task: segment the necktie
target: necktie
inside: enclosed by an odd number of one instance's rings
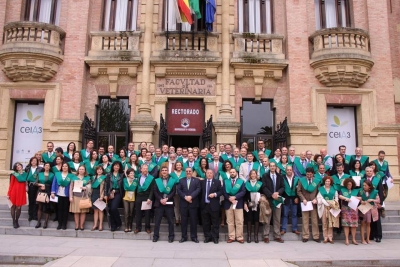
[[[159,161],[159,157],[157,157],[156,160],[157,164]]]
[[[272,173],[273,187],[274,192],[276,192],[276,177],[275,176],[277,175],[273,174]]]
[[[218,163],[214,162],[214,173],[217,173],[218,171]]]
[[[234,187],[235,183],[235,179],[232,179],[232,187]]]
[[[311,180],[309,178],[308,180],[308,184],[310,185],[311,184]]]
[[[205,202],[207,203],[211,202],[210,201],[208,197],[210,189],[211,183],[210,185],[211,180],[208,180],[207,183],[206,191]]]
[[[236,165],[238,163],[238,159],[236,157],[235,162],[236,160]]]
[[[171,172],[175,170],[175,163],[172,163],[172,165]]]
[[[306,168],[306,162],[307,161],[303,160],[303,168]]]
[[[267,173],[268,169],[267,171],[267,167],[265,167],[265,173]]]
[[[187,185],[189,191],[189,189],[191,180],[190,182],[190,178],[187,179]]]
[[[113,157],[113,153],[111,153],[110,155],[111,159]]]

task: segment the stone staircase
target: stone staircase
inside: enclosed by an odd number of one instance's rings
[[[124,232],[124,223],[119,231],[111,232],[108,228],[108,224],[106,218],[104,218],[103,231],[91,231],[93,224],[93,214],[87,214],[84,231],[74,231],[75,225],[72,214],[69,215],[67,230],[56,230],[58,222],[53,222],[54,214],[50,217],[47,229],[39,228],[35,228],[37,221],[28,222],[28,206],[22,207],[21,215],[19,220],[20,228],[16,229],[12,228],[12,221],[9,210],[4,197],[0,197],[0,235],[22,235],[45,236],[56,236],[69,237],[92,238],[130,239],[145,240],[151,240],[154,234],[147,234],[144,230],[144,223],[141,232],[137,234]],[[386,203],[386,217],[382,219],[383,235],[383,239],[400,239],[400,204],[396,203]],[[293,233],[289,217],[289,223],[287,232],[282,238],[286,241],[300,241],[302,237]],[[160,229],[160,240],[168,240],[168,227],[166,219],[164,217]],[[227,226],[220,228],[220,241],[228,240]],[[175,226],[175,240],[181,239],[181,226]],[[202,226],[198,225],[198,237],[201,242],[204,238]],[[337,235],[334,230],[334,240],[344,240],[344,234]],[[262,240],[262,226],[260,224],[259,239]],[[299,218],[299,224],[298,229],[301,233],[301,218]],[[123,221],[123,209],[120,209],[121,219]],[[244,227],[244,236],[247,237],[246,225]],[[154,224],[152,219],[151,224],[151,230],[154,230]],[[360,241],[359,231],[358,227],[357,238]],[[271,226],[270,240],[273,238]],[[42,227],[44,221],[42,218]],[[320,234],[322,239],[322,230]],[[188,233],[189,238],[190,240],[190,233]],[[134,223],[132,228],[135,228]]]

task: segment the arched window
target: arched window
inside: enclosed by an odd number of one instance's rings
[[[323,28],[346,27],[351,27],[350,14],[350,0],[315,0],[315,7],[316,29],[318,30]]]
[[[102,29],[105,31],[135,31],[137,27],[137,20],[138,0],[103,0],[103,10]]]
[[[60,12],[61,2],[60,0],[27,0],[25,9],[24,20],[29,21],[34,21],[41,22],[58,25],[59,23]]]
[[[239,33],[255,33],[259,34],[261,33],[268,34],[272,34],[272,0],[238,0],[238,19]]]

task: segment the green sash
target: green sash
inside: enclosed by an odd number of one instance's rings
[[[35,183],[36,181],[36,179],[38,175],[37,171],[38,169],[37,167],[35,171],[32,175],[32,172],[30,168],[29,171],[27,173],[27,182]]]
[[[294,161],[291,160],[291,158],[288,154],[287,156],[288,160],[288,163],[293,164],[294,164]],[[296,155],[294,158],[294,160],[298,157]]]
[[[300,158],[296,157],[296,160],[295,158],[294,164],[300,173],[300,174],[305,175],[306,173],[306,172],[301,162],[300,163]]]
[[[324,186],[319,187],[319,192],[325,200],[333,200],[335,195],[336,190],[335,190],[333,186],[330,186],[330,188],[329,192],[327,192]]]
[[[112,187],[112,189],[119,189],[118,178],[119,178],[119,174],[118,172],[117,176],[113,176],[115,175],[112,173],[110,173],[111,177]]]
[[[334,182],[335,191],[336,190],[340,190],[340,187],[343,180],[344,182],[344,179],[351,178],[351,176],[347,174],[343,173],[343,175],[341,179],[339,179],[338,175],[333,175],[332,178]]]
[[[86,186],[91,179],[90,176],[84,176],[82,180],[80,179],[75,175],[74,176],[72,180],[73,181],[83,181],[83,186]]]
[[[274,206],[274,209],[278,207],[278,205],[283,204],[284,202],[284,198],[282,196],[278,196],[278,200],[273,199],[272,202]]]
[[[73,180],[75,175],[74,175],[70,173],[68,173],[64,181],[62,178],[62,174],[61,172],[57,172],[56,174],[55,172],[55,176],[57,180],[58,185],[61,186],[66,187],[70,184],[71,180]]]
[[[253,153],[253,154],[257,161],[259,161],[258,150],[254,150]],[[270,157],[271,151],[272,150],[266,149],[265,149],[264,153],[268,159],[269,155]]]
[[[148,164],[148,171],[149,173],[153,171],[152,170],[158,165],[156,164],[152,162],[153,163]]]
[[[57,166],[53,166],[51,170],[52,170],[53,173],[57,173],[62,171],[60,170],[58,170]]]
[[[79,170],[75,168],[75,165],[73,161],[70,161],[66,164],[68,164],[72,172],[76,172]],[[81,162],[78,167],[79,169],[79,166],[83,163]]]
[[[209,162],[213,160],[213,157],[211,153],[208,153],[206,156],[206,158]]]
[[[93,176],[97,173],[95,173],[95,168],[98,166],[98,162],[96,160],[92,168],[91,163],[89,160],[87,160],[83,162],[85,166],[87,174]]]
[[[64,158],[68,158],[72,160],[73,160],[67,152],[63,152]]]
[[[129,192],[135,191],[138,185],[138,183],[137,179],[133,179],[132,183],[130,184],[132,185],[129,185],[128,180],[128,178],[124,178],[123,182],[124,190],[127,191],[131,191]]]
[[[127,166],[126,168],[128,169],[132,168],[134,171],[134,177],[136,178],[140,177],[140,167],[138,166],[136,166],[136,170],[133,169],[131,164],[129,163],[127,163],[126,166]]]
[[[21,182],[26,182],[27,180],[27,173],[25,172],[21,173],[21,174],[17,172],[14,172],[12,173],[14,177],[19,181],[17,182],[23,183]]]
[[[315,176],[310,186],[308,183],[308,179],[305,177],[304,177],[300,179],[300,181],[304,189],[309,192],[312,193],[319,184],[320,184],[321,180],[320,180],[316,177]]]
[[[314,178],[319,179],[317,180],[322,181],[323,177],[325,177],[325,175],[323,176],[318,172],[317,171],[314,175]]]
[[[106,177],[105,175],[100,175],[102,176],[97,177],[97,180],[94,175],[92,178],[92,188],[97,189],[95,188],[99,188],[100,184],[104,181]]]
[[[153,163],[157,164],[160,168],[162,164],[162,163],[166,162],[168,159],[161,156],[160,157],[159,162],[158,160],[158,164],[156,161],[156,157],[154,155],[153,157]]]
[[[364,190],[360,190],[360,192],[359,192],[363,201],[367,201],[369,199],[376,199],[376,197],[378,194],[378,190],[374,189],[375,190],[371,191],[369,197],[367,197]],[[372,205],[374,205],[374,202],[368,202]]]
[[[352,189],[350,193],[349,194],[349,190],[345,187],[341,187],[340,192],[341,190],[342,195],[347,198],[350,198],[352,196],[357,197],[360,191],[360,189]]]
[[[261,165],[260,168],[260,180],[262,177],[266,172],[265,171],[265,167]],[[268,174],[269,170],[269,168],[267,171]]]
[[[362,178],[365,176],[365,171],[359,171],[361,172],[357,175],[356,172],[355,172],[352,170],[349,171],[350,176],[359,176]]]
[[[350,155],[346,155],[346,156],[344,160],[344,164],[350,165],[348,164],[350,164],[351,156]]]
[[[179,180],[186,177],[186,174],[183,170],[178,178],[177,173],[176,175],[175,171],[171,173],[170,174],[170,178],[175,179],[177,185],[179,182]]]
[[[242,179],[238,178],[236,178],[236,181],[234,186],[232,188],[232,184],[230,179],[224,183],[225,185],[226,193],[230,195],[231,196],[233,196],[237,194],[244,182]]]
[[[222,177],[222,181],[224,181],[230,178],[228,176],[226,173],[227,172],[225,172],[221,170],[222,171],[219,171],[220,176]]]
[[[53,163],[53,162],[56,157],[56,152],[55,154],[54,150],[50,158],[48,155],[48,152],[46,152],[42,154],[42,158],[45,163]]]
[[[138,193],[141,193],[146,191],[152,182],[154,178],[152,175],[148,174],[142,186],[140,184],[140,177],[142,176],[139,176],[138,183]]]
[[[378,171],[375,175],[375,177],[379,178],[380,181],[382,181],[382,180],[385,176],[385,175],[382,171]]]
[[[277,165],[277,166],[280,170],[281,172],[279,173],[283,176],[286,176],[286,167],[284,167],[280,161]],[[287,163],[287,165],[285,166],[291,166],[291,164]]]
[[[292,186],[291,188],[287,180],[287,177],[284,177],[284,184],[285,192],[289,197],[293,197],[296,196],[296,187],[299,179],[298,177],[294,177],[292,182]]]
[[[369,158],[366,156],[362,155],[360,159],[360,165],[363,166],[367,160]],[[356,159],[356,155],[352,155],[351,157],[351,161],[357,160]]]
[[[221,155],[221,157],[225,163],[226,160],[228,160],[228,158],[226,154],[225,153]]]
[[[260,189],[262,185],[262,182],[258,181],[256,183],[253,187],[249,179],[245,184],[246,190],[250,192],[258,192]]]
[[[194,171],[196,171],[197,177],[204,178],[205,178],[205,174],[198,165],[194,168]]]
[[[53,178],[54,178],[54,174],[50,172],[49,173],[49,174],[46,179],[46,175],[45,177],[44,172],[40,172],[38,175],[38,182],[41,184],[52,184]]]
[[[244,159],[239,157],[238,160],[237,164],[236,161],[234,157],[230,158],[229,160],[231,163],[233,167],[234,168],[235,168],[237,172],[239,172],[240,166],[241,164],[245,162],[245,160]],[[221,165],[223,164],[219,164],[219,166]]]
[[[323,159],[323,161],[324,165],[326,161],[330,158],[332,158],[328,155],[326,155]]]
[[[83,161],[88,160],[90,156],[90,152],[87,157],[86,154],[86,149],[82,149],[80,152],[82,160]]]
[[[167,183],[167,186],[164,186],[162,179],[163,178],[156,178],[155,181],[159,190],[162,194],[169,194],[171,191],[175,183],[175,180],[170,178]]]

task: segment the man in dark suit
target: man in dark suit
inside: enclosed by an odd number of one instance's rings
[[[196,243],[199,243],[197,236],[197,210],[199,206],[199,197],[201,190],[200,181],[197,177],[192,177],[193,170],[188,166],[185,171],[186,171],[186,178],[180,179],[177,188],[177,192],[180,198],[179,204],[180,208],[181,218],[181,225],[182,237],[180,243],[187,241],[187,236],[188,216],[190,220],[190,228],[191,240]]]
[[[155,178],[154,192],[155,202],[154,200],[155,214],[155,224],[154,231],[153,242],[157,242],[159,238],[159,233],[161,221],[164,215],[167,217],[169,234],[168,237],[168,242],[171,243],[174,241],[174,224],[173,220],[174,212],[174,196],[176,191],[175,180],[169,177],[167,166],[161,168],[161,177],[156,179]]]
[[[280,228],[281,212],[281,208],[276,205],[282,199],[281,197],[284,191],[284,182],[282,176],[276,172],[276,166],[275,162],[269,162],[269,172],[264,174],[262,177],[262,184],[263,182],[262,191],[267,198],[272,209],[272,214],[268,217],[268,222],[264,224],[264,242],[269,244],[269,239],[270,225],[271,215],[273,216],[274,237],[274,241],[281,243],[285,242],[281,237]]]
[[[212,169],[208,169],[206,172],[206,179],[201,181],[201,192],[200,201],[202,213],[202,217],[203,229],[205,238],[204,243],[208,243],[212,240],[217,245],[219,241],[219,222],[220,200],[220,196],[224,193],[221,185],[221,181],[217,179],[213,179],[214,177],[214,173]]]

